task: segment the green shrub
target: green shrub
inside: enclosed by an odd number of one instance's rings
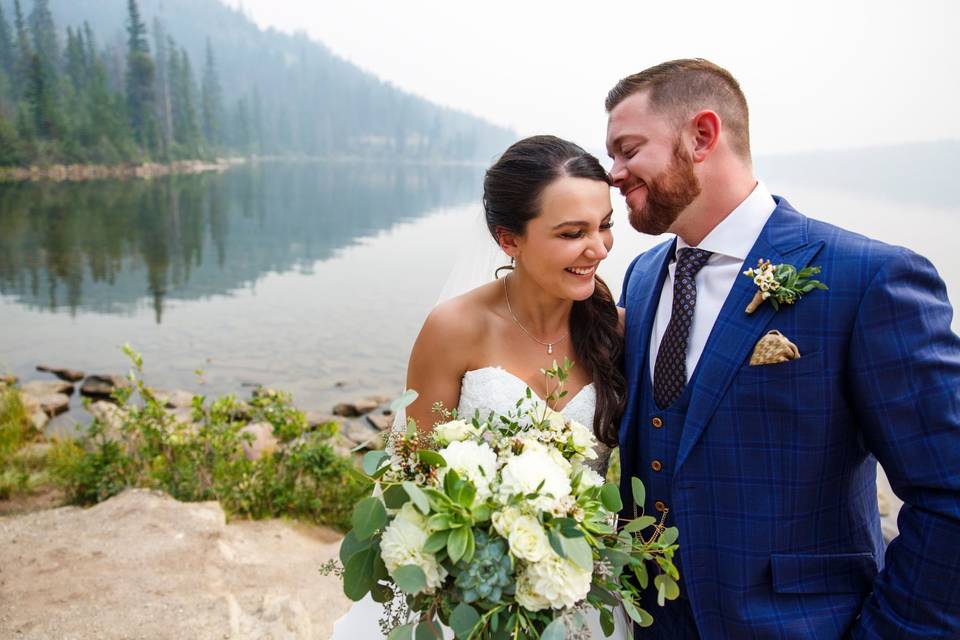
[[[334,452],[330,442],[333,427],[310,433],[303,413],[292,406],[290,395],[271,391],[259,391],[249,403],[239,402],[232,394],[209,402],[202,396],[193,397],[192,424],[180,424],[143,381],[141,356],[124,347],[134,366],[130,376],[131,386],[115,393],[120,409],[112,424],[94,420],[86,434],[74,443],[58,443],[50,457],[55,473],[71,502],[85,504],[101,501],[129,487],[143,487],[161,490],[182,501],[218,500],[229,515],[256,518],[285,516],[348,529],[351,509],[364,493],[364,481],[354,473],[353,461]],[[281,443],[277,450],[256,460],[247,460],[242,446],[252,438],[241,429],[250,422],[268,422]]]

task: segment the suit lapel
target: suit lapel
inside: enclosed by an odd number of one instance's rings
[[[769,303],[764,303],[751,315],[744,311],[757,289],[751,279],[741,275],[737,277],[714,325],[697,366],[695,381],[674,468],[677,473],[713,415],[734,377],[749,356],[758,339],[763,335],[776,312]],[[808,265],[823,246],[822,242],[807,244],[806,219],[782,199],[777,198],[778,204],[745,261],[742,269],[756,264],[760,258],[769,259],[773,264],[789,263],[801,269]]]
[[[675,239],[671,242],[666,242],[653,249],[651,257],[646,263],[646,268],[634,274],[635,280],[639,284],[636,295],[627,297],[627,321],[626,336],[632,343],[629,350],[634,356],[629,363],[628,379],[639,383],[643,366],[647,359],[647,353],[654,316],[659,303],[660,295],[667,271],[668,265],[673,254],[676,243]]]

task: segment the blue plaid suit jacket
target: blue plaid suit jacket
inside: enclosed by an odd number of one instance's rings
[[[690,599],[697,626],[703,638],[960,638],[960,340],[951,330],[952,310],[942,281],[929,261],[901,247],[887,245],[801,215],[779,197],[778,204],[745,263],[752,267],[760,257],[797,266],[819,265],[829,291],[815,291],[777,313],[766,303],[750,316],[744,310],[756,290],[750,278],[739,276],[711,333],[701,358],[673,474],[671,514],[680,530],[682,585]],[[651,472],[634,439],[640,429],[650,428],[640,416],[652,320],[674,242],[663,243],[636,258],[627,272],[620,305],[626,308],[626,372],[631,393],[620,429],[624,503],[630,503],[629,477],[647,479]],[[875,475],[879,459],[897,495],[905,501],[898,520],[900,535],[884,550],[879,523]],[[800,359],[775,365],[748,366],[756,340],[775,328],[799,346]]]

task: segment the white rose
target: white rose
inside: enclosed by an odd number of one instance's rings
[[[495,477],[497,468],[497,455],[487,443],[480,443],[468,441],[453,442],[438,452],[446,460],[447,466],[440,469],[440,477],[441,481],[448,471],[453,468],[461,478],[469,479],[477,489],[476,499],[481,501],[486,499],[492,495],[491,483]]]
[[[446,571],[433,554],[422,551],[429,534],[426,518],[419,513],[412,503],[408,501],[399,511],[396,516],[383,532],[381,540],[381,556],[390,575],[401,566],[414,565],[422,569],[426,577],[426,588],[422,591],[430,592],[439,587],[447,575]]]
[[[566,421],[561,413],[549,408],[546,408],[543,422],[552,430],[560,432],[566,429]]]
[[[515,495],[533,493],[542,484],[539,496],[532,501],[532,505],[539,510],[549,511],[559,499],[570,494],[571,488],[569,477],[569,463],[561,459],[568,466],[565,468],[557,462],[550,452],[538,449],[531,449],[511,458],[502,469],[500,490],[501,498],[508,498]]]
[[[523,597],[536,607],[545,600],[553,610],[572,607],[586,597],[590,589],[592,578],[592,572],[581,568],[572,561],[561,557],[552,552],[541,561],[529,564],[518,581],[517,598],[521,605],[530,610],[539,610],[528,607],[521,599],[520,592],[524,592]]]
[[[570,421],[571,441],[574,448],[584,456],[584,458],[593,460],[597,458],[597,454],[594,448],[597,443],[596,439],[592,431],[588,428],[580,423],[575,421]]]
[[[508,538],[515,522],[523,514],[517,507],[507,507],[496,511],[491,516],[491,521],[495,529],[500,536],[506,539]]]
[[[547,536],[538,520],[530,515],[522,515],[513,522],[508,538],[510,550],[515,557],[532,562],[538,562],[553,552]]]
[[[476,428],[471,424],[463,420],[453,420],[434,427],[434,433],[439,441],[444,444],[460,441],[464,440],[470,436],[478,433]]]
[[[578,465],[574,468],[573,475],[580,472],[580,479],[578,487],[578,493],[582,493],[587,490],[595,487],[602,486],[605,482],[604,478],[598,473],[590,467],[583,465]]]

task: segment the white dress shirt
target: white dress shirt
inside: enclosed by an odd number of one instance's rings
[[[776,207],[776,203],[763,183],[758,182],[752,193],[703,239],[697,248],[713,252],[707,262],[696,275],[697,296],[688,345],[686,360],[686,376],[689,381],[701,356],[710,333],[737,277],[745,270],[744,262],[770,216]],[[652,327],[649,366],[652,379],[657,353],[671,316],[676,258],[669,264]],[[691,246],[678,237],[676,250]]]

